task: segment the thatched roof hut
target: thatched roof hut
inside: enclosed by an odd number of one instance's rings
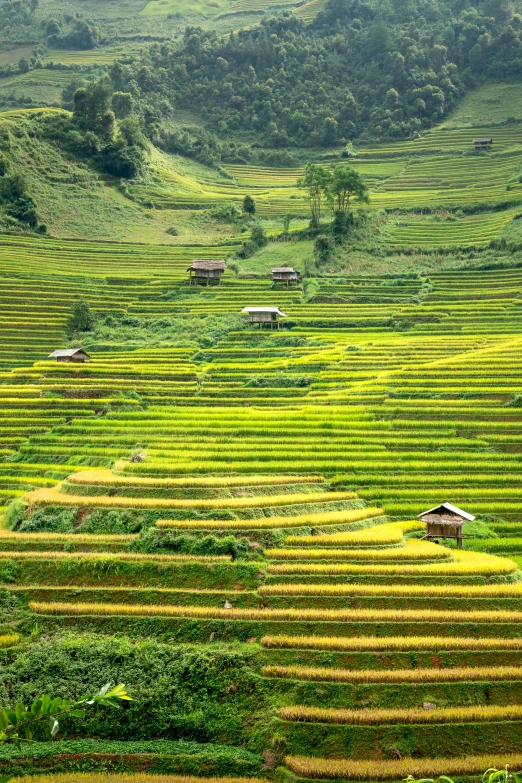
[[[58,349],[52,352],[47,358],[51,359],[55,359],[59,362],[83,362],[90,359],[90,357],[82,348],[72,348],[70,349]]]
[[[418,518],[425,522],[427,526],[426,538],[430,540],[433,538],[453,538],[457,540],[458,547],[462,548],[462,530],[463,526],[466,521],[472,521],[476,518],[467,512],[447,502],[445,502],[418,515]]]
[[[272,328],[280,328],[279,317],[287,317],[277,306],[267,306],[263,307],[259,306],[250,307],[251,306],[243,308],[242,313],[249,313],[249,324],[258,324],[261,329],[266,323]]]
[[[225,264],[224,260],[209,260],[195,259],[187,271],[189,271],[189,284],[192,285],[198,283],[209,285],[212,284],[220,284],[221,276],[225,269]]]

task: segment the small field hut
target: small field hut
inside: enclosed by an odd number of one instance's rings
[[[266,325],[273,329],[282,327],[278,317],[287,317],[277,306],[268,306],[266,307],[245,307],[241,312],[249,314],[249,324],[259,324],[259,328],[262,328]]]
[[[476,518],[472,515],[447,502],[445,502],[440,505],[419,514],[419,519],[427,524],[427,528],[426,539],[431,540],[434,538],[453,538],[457,540],[457,547],[461,550],[463,537],[462,530],[463,526],[466,521],[472,521]]]
[[[492,149],[491,148],[493,141],[492,137],[481,137],[473,139],[473,143],[475,151],[486,150]]]
[[[225,269],[225,262],[222,260],[205,260],[195,259],[188,269],[189,273],[189,285],[197,284],[204,285],[219,285],[221,280],[221,276]]]
[[[90,357],[82,348],[72,348],[70,349],[59,349],[52,352],[47,358],[51,359],[55,359],[59,362],[84,362],[90,359]]]
[[[290,266],[284,265],[285,266],[277,267],[272,269],[272,281],[275,283],[286,283],[286,287],[297,286],[298,283],[299,273]]]

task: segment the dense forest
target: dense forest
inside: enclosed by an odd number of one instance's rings
[[[357,140],[408,138],[442,120],[466,91],[485,78],[522,77],[522,17],[516,4],[505,0],[486,0],[473,6],[462,0],[327,0],[324,10],[309,24],[290,11],[277,11],[245,29],[221,35],[214,30],[188,26],[181,37],[164,44],[154,43],[144,56],[117,63],[109,70],[114,90],[130,94],[149,137],[172,151],[199,156],[204,162],[221,157],[216,138],[243,140],[282,150],[294,147],[327,147]],[[0,0],[0,29],[18,39],[38,28],[41,41],[53,47],[88,49],[104,44],[103,30],[79,16],[38,17],[38,0]],[[158,130],[162,118],[175,116],[178,109],[189,109],[201,118],[203,126],[192,137],[164,134]],[[42,66],[36,46],[33,60],[21,62],[20,70]],[[72,88],[64,90],[64,107],[72,108]]]
[[[522,76],[522,17],[509,2],[491,0],[475,8],[456,0],[423,0],[419,2],[366,2],[362,0],[328,0],[325,10],[308,25],[289,11],[263,21],[257,26],[224,36],[188,26],[181,45],[153,45],[146,59],[129,65],[116,64],[110,73],[116,90],[127,91],[165,115],[179,107],[190,109],[203,116],[208,127],[219,134],[255,134],[271,147],[335,145],[355,139],[408,137],[441,120],[466,90],[484,77]]]

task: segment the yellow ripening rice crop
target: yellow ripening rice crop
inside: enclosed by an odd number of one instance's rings
[[[522,754],[514,754],[492,755],[483,756],[472,756],[443,758],[405,758],[398,760],[360,760],[315,758],[300,756],[286,756],[285,765],[295,774],[304,778],[314,778],[360,780],[399,780],[411,775],[417,778],[429,777],[436,778],[440,775],[463,775],[481,773],[490,768],[501,769],[508,765],[511,773],[522,768]]]
[[[40,505],[56,504],[62,506],[135,508],[161,508],[207,510],[211,509],[265,507],[310,503],[319,503],[339,501],[357,498],[357,494],[353,492],[328,492],[302,493],[275,495],[264,495],[232,498],[200,499],[138,498],[105,495],[70,495],[61,493],[58,487],[50,489],[45,488],[33,491],[26,496],[26,500],[31,504]]]
[[[84,534],[43,532],[25,533],[20,533],[7,530],[0,530],[0,548],[3,542],[12,542],[19,541],[24,542],[43,543],[47,542],[61,544],[71,543],[78,544],[129,543],[139,537],[135,534]]]
[[[351,561],[355,560],[368,561],[382,561],[447,560],[452,558],[452,550],[429,541],[417,540],[408,540],[404,547],[387,549],[368,549],[302,548],[276,548],[264,550],[265,557],[276,560],[324,560]]]
[[[517,721],[522,719],[522,705],[509,705],[505,706],[493,705],[484,706],[478,705],[459,707],[439,708],[426,710],[422,708],[360,709],[340,709],[298,706],[280,708],[279,713],[282,720],[296,722],[331,723],[357,725],[408,724],[432,724],[474,722]]]
[[[477,638],[455,637],[421,636],[352,637],[328,637],[314,636],[266,635],[261,640],[262,645],[269,648],[312,649],[324,650],[347,651],[386,650],[390,651],[399,650],[443,650],[522,649],[522,638]]]
[[[5,648],[10,647],[16,644],[20,641],[20,635],[16,633],[6,634],[0,635],[0,648]]]
[[[284,542],[290,546],[305,546],[318,547],[330,546],[387,545],[399,544],[403,541],[403,533],[418,530],[424,530],[425,524],[416,520],[411,521],[388,523],[382,524],[356,531],[349,531],[316,536],[287,536]]]
[[[244,530],[274,529],[309,526],[316,526],[336,524],[346,524],[378,516],[384,513],[382,509],[373,507],[372,508],[354,509],[319,513],[305,514],[294,516],[278,516],[255,519],[223,520],[159,520],[155,525],[160,528],[211,530],[215,529],[219,530],[232,529]]]
[[[423,609],[418,610],[370,609],[298,609],[286,608],[276,609],[228,608],[209,606],[177,606],[173,605],[94,603],[30,602],[30,608],[37,612],[46,613],[68,614],[135,615],[214,618],[232,620],[244,620],[274,622],[280,621],[309,622],[384,622],[395,623],[418,622],[483,623],[522,623],[522,611],[454,611]]]
[[[289,583],[261,585],[258,589],[259,593],[265,596],[275,595],[318,596],[324,595],[347,596],[423,597],[450,597],[467,599],[474,598],[506,598],[511,597],[522,598],[522,581],[509,584],[459,585],[450,584],[430,585],[384,585],[362,584],[303,584]]]
[[[383,564],[319,563],[304,563],[272,564],[267,567],[267,571],[272,574],[290,575],[295,574],[330,574],[334,575],[359,573],[389,575],[387,574],[405,575],[429,575],[442,576],[505,574],[514,572],[518,568],[515,562],[507,558],[481,553],[453,550],[453,558],[450,562],[428,563],[423,564],[411,563]]]
[[[69,483],[84,485],[130,486],[169,487],[226,487],[267,486],[292,484],[323,483],[325,478],[321,476],[264,475],[240,476],[222,476],[179,477],[165,478],[115,474],[110,469],[100,469],[87,470],[72,474],[66,479]],[[116,469],[125,470],[125,463],[117,463]]]
[[[74,772],[70,773],[50,773],[23,776],[14,778],[15,783],[151,783],[152,780],[156,783],[252,783],[252,778],[230,777],[213,777],[209,778],[184,775],[154,774],[138,772],[133,773],[81,772]],[[265,779],[256,779],[256,783],[270,783]]]
[[[369,670],[354,670],[330,668],[270,665],[262,667],[262,674],[267,677],[324,682],[356,683],[451,682],[507,681],[522,681],[522,667],[511,666],[499,667],[490,666],[486,667],[455,667],[440,669],[429,668]]]
[[[151,554],[127,552],[107,553],[51,551],[9,551],[0,552],[0,559],[25,560],[81,560],[111,561],[152,562],[196,562],[200,563],[231,562],[231,557],[226,555],[214,556],[182,554]]]

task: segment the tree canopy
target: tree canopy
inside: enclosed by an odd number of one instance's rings
[[[327,0],[324,10],[308,25],[294,13],[285,12],[232,34],[220,36],[215,31],[187,26],[180,47],[169,43],[153,45],[142,59],[130,64],[116,63],[110,73],[116,90],[130,93],[153,116],[175,113],[176,108],[189,109],[205,117],[206,128],[228,138],[255,131],[267,146],[278,148],[331,146],[356,139],[395,139],[413,135],[443,119],[465,92],[484,77],[522,76],[522,16],[515,5],[499,0],[488,0],[471,7],[460,0],[422,0],[418,2],[391,0]]]

